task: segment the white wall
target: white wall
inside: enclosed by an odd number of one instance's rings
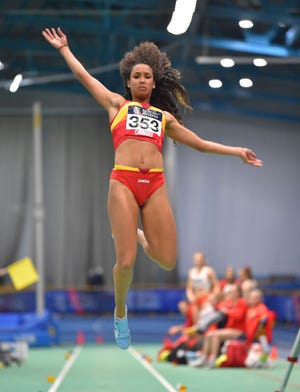
[[[177,191],[176,212],[179,241],[179,269],[181,278],[185,277],[195,251],[204,251],[209,262],[220,275],[228,264],[238,267],[251,264],[255,275],[300,273],[300,124],[290,124],[223,115],[194,112],[192,116],[186,116],[185,124],[204,138],[227,144],[252,148],[264,162],[264,168],[251,167],[232,157],[201,154],[184,146],[177,146]]]

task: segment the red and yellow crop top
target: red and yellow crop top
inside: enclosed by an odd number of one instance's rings
[[[160,152],[162,152],[162,147],[164,139],[166,120],[164,112],[157,108],[148,104],[131,101],[125,101],[122,105],[112,121],[111,121],[110,126],[112,134],[114,149],[116,150],[120,144],[129,138],[150,142],[156,145]]]

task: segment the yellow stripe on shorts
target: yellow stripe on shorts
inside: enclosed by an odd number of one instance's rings
[[[117,164],[115,165],[114,166],[114,170],[126,170],[131,171],[138,172],[142,171],[139,168],[133,167],[122,165]],[[162,168],[153,168],[149,169],[149,172],[162,172],[165,170]]]

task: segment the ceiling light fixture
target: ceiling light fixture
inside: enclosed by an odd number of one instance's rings
[[[221,80],[217,79],[211,79],[209,82],[209,86],[212,88],[218,88],[222,87],[223,84]]]
[[[241,87],[245,88],[249,88],[253,86],[253,83],[251,79],[247,78],[243,78],[239,80],[239,83]]]
[[[197,0],[176,0],[175,8],[174,9],[170,23],[167,27],[167,31],[172,34],[177,35],[185,33],[189,26],[191,22],[196,6]]]
[[[244,29],[249,29],[253,27],[253,22],[250,20],[244,19],[246,20],[240,20],[239,22],[239,26]]]
[[[254,59],[253,60],[253,64],[258,67],[263,67],[267,65],[267,61],[265,59],[261,58],[256,58]]]
[[[230,58],[225,58],[221,60],[220,63],[222,67],[229,68],[233,67],[235,64],[235,62]]]
[[[9,90],[11,93],[15,93],[19,88],[21,82],[23,78],[22,74],[17,74],[14,78],[9,88]]]

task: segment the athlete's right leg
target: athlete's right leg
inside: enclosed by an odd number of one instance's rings
[[[113,269],[114,288],[115,296],[114,327],[115,340],[119,347],[123,349],[127,349],[131,341],[127,318],[126,298],[131,284],[137,248],[136,236],[139,208],[134,197],[131,192],[126,186],[115,180],[111,180],[108,201],[108,209],[114,243],[116,254],[116,262]]]
[[[123,184],[115,180],[111,180],[108,198],[108,210],[115,248],[116,254],[116,263],[113,269],[113,273],[115,294],[115,315],[120,318],[124,317],[125,313],[126,296],[130,286],[132,278],[133,270],[137,249],[136,237],[139,208],[137,203],[131,191]]]

